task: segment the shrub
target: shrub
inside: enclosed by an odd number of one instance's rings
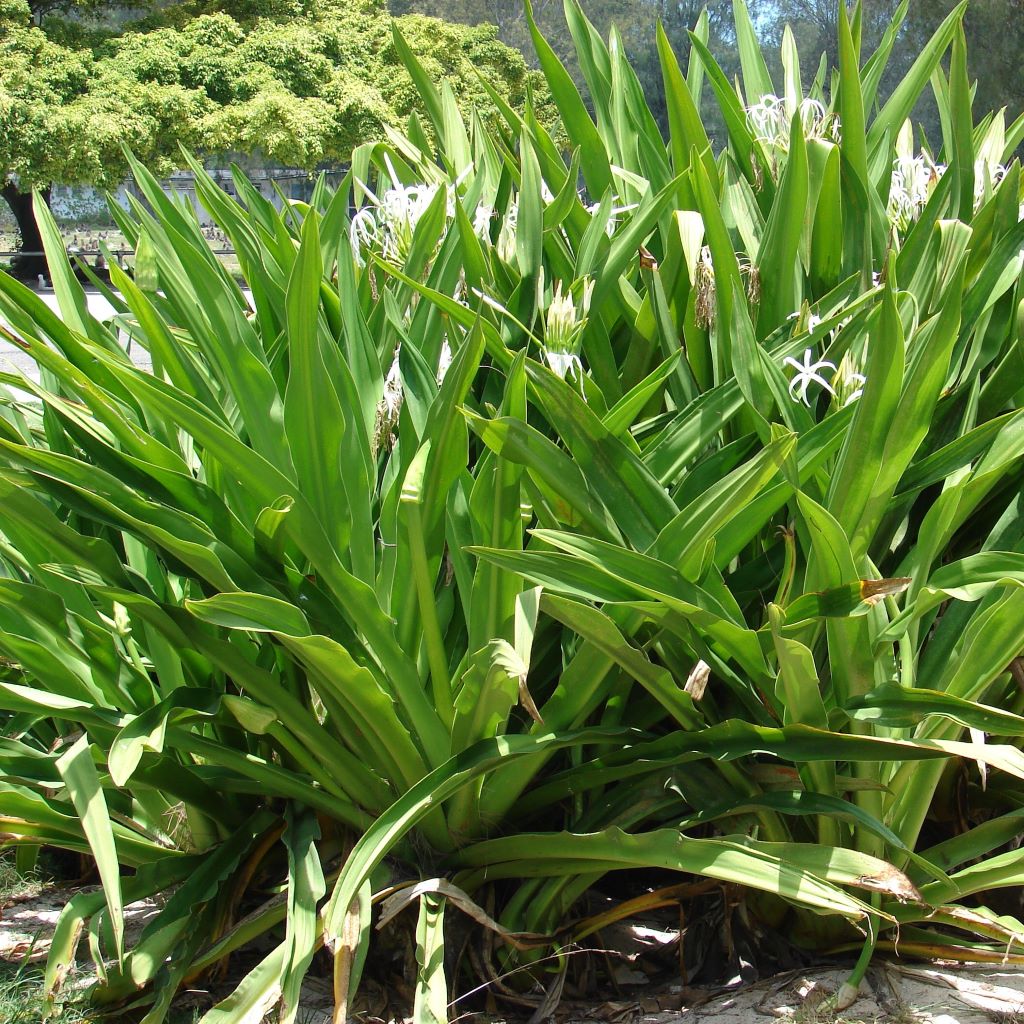
[[[819,951],[860,951],[842,1001],[849,999],[876,949],[975,961],[1021,957],[1024,924],[986,909],[977,894],[1021,883],[1022,705],[1023,587],[1020,166],[1006,163],[1024,133],[998,113],[973,121],[959,6],[884,104],[875,93],[900,20],[861,67],[858,12],[839,15],[840,67],[803,87],[791,37],[784,39],[782,88],[772,82],[742,2],[735,7],[744,78],[734,89],[696,33],[686,76],[660,38],[671,137],[662,140],[615,37],[606,48],[571,1],[565,10],[595,109],[592,117],[542,38],[534,40],[572,152],[564,153],[529,110],[490,130],[435,86],[396,35],[439,142],[433,153],[421,124],[357,152],[343,185],[277,211],[239,175],[231,199],[193,161],[199,197],[235,246],[251,300],[212,256],[192,213],[135,164],[143,198],[118,225],[137,252],[133,277],[112,266],[112,321],[93,320],[44,207],[38,205],[61,317],[13,279],[0,276],[0,309],[41,370],[39,384],[12,377],[0,424],[2,706],[8,713],[0,801],[7,841],[92,851],[105,888],[75,897],[61,917],[47,973],[55,990],[88,923],[94,955],[113,957],[94,993],[98,1003],[148,1002],[158,1022],[178,988],[263,932],[272,950],[206,1021],[254,1021],[277,1002],[294,1021],[299,983],[322,942],[333,956],[339,1020],[360,980],[373,904],[390,894],[389,914],[418,902],[416,1013],[445,1017],[444,915],[465,909],[553,1000],[566,976],[568,946],[633,909],[628,901],[580,920],[581,898],[608,872],[653,868],[742,887],[747,927]],[[944,112],[942,148],[916,152],[908,116],[930,82]],[[124,901],[173,892],[132,950],[121,942]],[[714,155],[697,114],[702,89],[713,90],[730,136]],[[137,370],[122,352],[119,331],[150,352],[153,374]]]

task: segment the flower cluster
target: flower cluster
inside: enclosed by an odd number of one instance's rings
[[[694,277],[695,299],[695,321],[700,328],[709,329],[715,324],[717,293],[712,253],[709,246],[702,246],[696,264]],[[760,302],[761,286],[760,272],[750,259],[740,252],[736,256],[741,276],[745,280],[747,298],[752,303]]]
[[[897,156],[893,163],[887,214],[890,223],[903,232],[917,219],[929,200],[936,185],[947,169],[946,165],[933,162],[926,153]],[[974,163],[974,203],[976,210],[983,202],[987,192],[1001,182],[1007,171],[1003,165],[980,159]]]
[[[946,169],[944,165],[933,163],[925,153],[914,156],[897,156],[893,163],[887,212],[890,223],[904,231],[920,214],[926,205],[937,182]]]
[[[792,398],[810,407],[811,403],[808,392],[811,385],[817,386],[832,396],[840,406],[846,406],[862,396],[866,377],[855,369],[852,359],[845,355],[838,368],[834,363],[823,359],[815,360],[812,348],[806,348],[801,362],[791,357],[785,357],[783,365],[795,369],[796,373],[789,383],[789,393]],[[831,381],[823,375],[826,370],[831,374]]]
[[[838,367],[827,359],[815,360],[813,348],[805,348],[801,362],[791,357],[784,358],[783,365],[796,371],[795,376],[790,380],[789,391],[791,397],[809,407],[813,404],[808,396],[809,388],[813,385],[829,393],[839,406],[846,406],[862,396],[866,379],[853,357],[848,352],[842,359]],[[805,307],[794,312],[787,318],[793,322],[795,334],[812,333],[822,324],[822,317]],[[824,334],[830,344],[852,318],[848,317],[839,322],[833,329]],[[878,277],[874,274],[873,283],[877,287]],[[830,380],[823,375],[826,371],[832,376]]]
[[[386,261],[402,266],[409,255],[416,227],[434,200],[439,189],[438,185],[412,185],[389,188],[379,199],[367,191],[372,203],[356,213],[350,225],[350,243],[356,260],[362,265],[364,251],[377,251]]]
[[[550,369],[562,379],[570,376],[582,381],[583,369],[579,354],[582,333],[585,328],[595,282],[586,276],[580,283],[580,299],[578,308],[571,287],[563,291],[562,281],[556,282],[552,299],[545,313],[542,354]]]
[[[792,118],[786,100],[773,95],[764,95],[759,101],[746,109],[747,120],[758,141],[783,151],[788,151]],[[808,98],[801,101],[797,109],[805,139],[818,139],[839,142],[841,135],[840,122],[837,115],[828,111],[819,100]]]
[[[355,214],[350,225],[350,243],[354,257],[360,266],[365,266],[365,253],[374,252],[397,267],[404,264],[411,250],[413,238],[419,222],[435,200],[441,186],[423,184],[403,185],[395,184],[378,197],[365,185],[361,185],[370,202]],[[506,209],[494,246],[499,257],[507,264],[515,260],[518,201],[514,198]],[[472,223],[474,232],[481,241],[490,241],[491,225],[498,213],[491,205],[481,201],[473,212]],[[612,206],[605,227],[605,233],[611,237],[622,217],[636,208],[636,204]],[[454,185],[447,186],[446,220],[450,221],[455,217],[456,190],[462,179],[461,175]],[[546,183],[542,182],[542,200],[549,205],[555,198]],[[596,203],[587,207],[587,211],[593,218],[600,209],[600,204]],[[389,165],[390,181],[399,181]]]

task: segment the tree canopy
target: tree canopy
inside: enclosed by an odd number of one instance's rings
[[[481,79],[488,81],[512,104],[522,106],[531,75],[521,54],[498,41],[494,27],[443,23],[417,14],[392,19],[385,6],[359,0],[243,0],[215,6],[184,2],[115,28],[99,27],[83,17],[46,16],[40,24],[25,0],[0,0],[0,175],[5,195],[14,210],[16,195],[54,182],[114,185],[125,177],[124,144],[157,171],[169,171],[180,162],[179,143],[201,154],[258,153],[271,162],[311,169],[326,162],[344,162],[355,145],[382,137],[385,123],[402,124],[420,103],[411,79],[398,57],[391,32],[394,23],[433,77],[450,82],[456,96],[485,110],[491,106]]]
[[[655,23],[659,21],[684,67],[690,50],[689,33],[706,10],[709,47],[731,81],[741,70],[733,19],[733,0],[584,0],[581,5],[602,36],[614,26],[645,91],[651,110],[664,130],[667,125],[661,74],[655,43]],[[1024,0],[970,0],[963,23],[970,52],[985,55],[971,69],[977,77],[975,108],[997,110],[1005,105],[1012,116],[1024,107]],[[812,81],[824,52],[830,67],[838,64],[838,0],[751,0],[745,5],[765,49],[765,59],[772,73],[781,72],[779,49],[786,25],[791,29],[801,60],[803,78]],[[389,0],[393,14],[422,13],[476,25],[490,22],[498,26],[498,39],[533,55],[522,0]],[[902,78],[931,34],[960,0],[911,0],[879,88],[883,98]],[[534,15],[542,32],[572,71],[575,59],[560,0],[533,0]],[[866,0],[861,5],[862,63],[873,53],[900,5],[900,0]],[[923,95],[914,119],[923,123],[933,143],[940,141],[939,117],[931,94]],[[709,134],[724,142],[724,126],[708,89],[702,112]]]

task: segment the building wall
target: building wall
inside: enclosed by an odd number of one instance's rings
[[[58,221],[82,222],[107,221],[108,215],[104,191],[88,185],[54,185],[51,194],[51,207]],[[256,189],[277,208],[281,208],[282,200],[278,189],[289,199],[308,200],[316,177],[302,170],[283,168],[248,170],[247,175]],[[208,226],[212,219],[199,204],[195,194],[194,178],[191,172],[177,172],[163,183],[165,192],[182,194],[192,204],[202,225]],[[209,171],[220,187],[232,195],[236,192],[229,170],[214,169]],[[139,195],[133,183],[126,182],[118,187],[112,194],[118,204],[129,209],[128,194]],[[337,178],[337,174],[329,172],[329,178]]]

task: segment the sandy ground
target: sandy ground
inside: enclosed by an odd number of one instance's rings
[[[832,969],[792,972],[693,1002],[693,990],[671,989],[652,997],[642,986],[626,987],[616,1000],[594,1008],[593,1016],[558,1017],[567,1024],[694,1024],[765,1024],[772,1018],[797,1024],[1024,1024],[1024,970],[1007,966],[922,965],[879,961],[869,972],[858,1001],[838,1015],[829,1002],[845,979],[846,971]],[[54,886],[12,902],[0,910],[0,959],[44,959],[58,914],[74,890]],[[329,979],[310,978],[303,990],[301,1018],[304,1024],[330,1024],[332,993]],[[157,909],[151,900],[126,907],[126,944],[130,946]]]
[[[1019,1024],[1024,1018],[1024,972],[1011,968],[897,966],[884,963],[870,971],[860,998],[840,1015],[830,1008],[829,999],[843,983],[847,972],[836,970],[797,973],[769,979],[694,1006],[655,1011],[649,1007],[658,1000],[648,999],[638,992],[636,1001],[620,1001],[597,1008],[593,1017],[570,1018],[566,1024],[710,1024],[766,1024],[773,1019],[801,1024]],[[303,988],[303,1019],[306,1024],[331,1024],[331,996],[329,980],[315,979]],[[670,994],[659,1001],[673,1002]]]
[[[15,961],[27,958],[31,961],[45,961],[53,930],[60,914],[70,897],[81,892],[97,891],[99,886],[87,886],[71,889],[60,886],[47,886],[37,893],[15,899],[0,909],[0,959]],[[127,947],[135,942],[145,925],[156,914],[157,906],[153,901],[142,901],[125,906],[125,937]]]

